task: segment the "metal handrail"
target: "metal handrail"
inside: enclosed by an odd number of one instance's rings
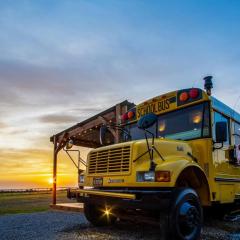
[[[80,169],[81,164],[83,164],[86,168],[86,161],[83,159],[82,159],[80,155],[80,151],[78,150],[72,150],[64,148],[63,149],[69,157],[75,166],[78,170],[78,171],[82,169]],[[76,163],[72,157],[69,152],[77,152],[78,154],[78,163]]]

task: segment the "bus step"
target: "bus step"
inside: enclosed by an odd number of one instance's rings
[[[84,204],[82,203],[59,203],[55,204],[51,204],[50,207],[55,210],[67,211],[78,212],[83,212],[84,206]]]

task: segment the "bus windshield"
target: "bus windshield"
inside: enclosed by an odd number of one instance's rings
[[[206,102],[197,105],[184,108],[167,113],[158,116],[158,122],[150,128],[148,130],[152,132],[157,138],[162,138],[180,140],[189,140],[198,138],[209,137],[210,133],[209,108],[209,104]],[[122,141],[139,140],[145,138],[144,131],[137,128],[137,123],[135,123],[124,126],[124,130],[127,134],[123,132],[122,137]]]

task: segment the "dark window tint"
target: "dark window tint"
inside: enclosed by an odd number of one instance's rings
[[[123,133],[123,138],[126,139],[131,140],[135,140],[144,139],[145,137],[144,130],[142,130],[137,127],[137,123],[136,123],[129,125],[125,127],[125,130],[129,133]],[[149,131],[154,134],[155,137],[156,135],[156,124],[153,125],[153,126],[148,129],[148,131]]]
[[[216,122],[226,122],[227,124],[227,141],[223,143],[225,144],[223,145],[228,145],[230,144],[229,129],[230,129],[229,126],[229,119],[223,115],[217,112],[214,112],[214,117],[213,132],[213,139],[215,142],[216,138],[216,134],[215,130]]]
[[[147,130],[154,134],[160,138],[176,139],[183,140],[187,140],[210,136],[209,125],[209,105],[206,101],[206,103],[196,105],[177,110],[164,114],[158,116],[158,123],[153,125],[153,126]],[[124,127],[125,132],[122,130],[122,141],[128,141],[132,140],[145,139],[144,131],[137,128],[137,123],[133,123]]]
[[[234,144],[236,145],[240,145],[240,124],[236,123],[235,121],[234,124]]]
[[[209,111],[208,104],[206,103],[186,108],[163,115],[159,116],[158,127],[158,136],[164,138],[186,140],[198,138],[205,137],[209,136]]]

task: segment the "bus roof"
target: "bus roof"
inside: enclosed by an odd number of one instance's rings
[[[217,110],[227,116],[231,118],[240,123],[240,114],[233,109],[222,102],[214,97],[211,97],[212,103],[213,108]]]
[[[147,100],[139,104],[134,107],[136,110],[136,117],[127,122],[133,122],[140,118],[142,114],[138,114],[142,112],[144,116],[147,112],[153,112],[157,114],[163,113],[174,110],[179,107],[183,107],[191,105],[197,102],[198,101],[207,101],[211,100],[213,108],[227,116],[231,118],[240,123],[240,114],[233,109],[214,97],[210,96],[208,96],[206,92],[202,89],[196,88],[194,88],[200,92],[199,97],[195,99],[190,99],[184,102],[183,104],[178,102],[180,97],[180,94],[184,92],[188,92],[193,88],[188,88],[190,89],[182,89],[166,93],[153,98]],[[168,104],[169,108],[165,108],[165,107],[161,105],[163,109],[160,110],[162,111],[156,111],[157,107],[153,105],[155,105],[164,100],[164,99],[168,99],[169,100],[173,99],[172,104]],[[152,107],[152,109],[147,110],[145,109]]]

